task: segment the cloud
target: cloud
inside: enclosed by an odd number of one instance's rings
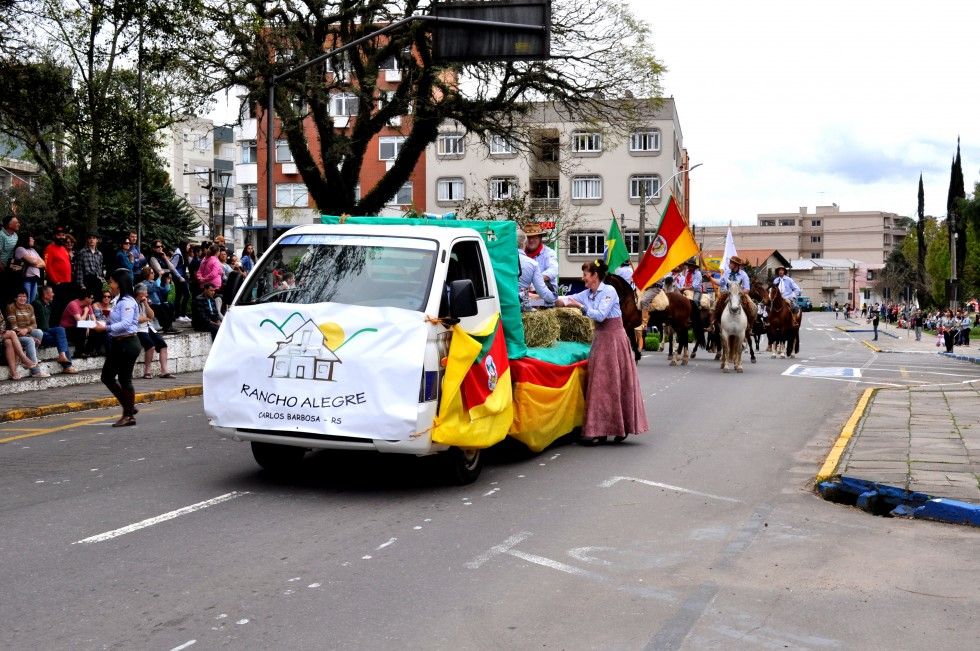
[[[917,178],[919,174],[934,175],[947,171],[955,153],[955,143],[943,143],[933,140],[924,139],[908,142],[898,142],[889,146],[865,143],[847,132],[828,133],[824,131],[820,144],[813,148],[814,154],[810,159],[787,161],[796,170],[808,173],[829,175],[850,183],[869,184]]]

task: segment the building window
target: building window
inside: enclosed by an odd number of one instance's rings
[[[437,180],[437,200],[446,202],[453,201],[462,201],[465,197],[465,184],[463,178],[456,177],[452,178],[442,178]]]
[[[412,203],[413,197],[413,186],[411,182],[408,182],[401,186],[395,195],[387,203],[387,205],[408,205]]]
[[[602,255],[605,247],[605,234],[600,231],[579,231],[570,233],[569,238],[569,255]]]
[[[598,200],[602,198],[602,179],[598,176],[581,176],[572,178],[572,200]]]
[[[508,177],[497,177],[489,179],[489,187],[490,199],[493,201],[508,200],[514,198],[517,191],[517,184],[516,179]]]
[[[341,81],[346,81],[349,77],[352,70],[352,65],[347,52],[344,52],[327,60],[326,64],[326,72],[335,74],[335,79]]]
[[[659,176],[653,175],[634,175],[630,177],[629,199],[654,198],[659,198],[661,189]]]
[[[352,93],[338,93],[331,96],[330,107],[330,115],[335,117],[344,116],[353,116],[358,114],[358,96]]]
[[[776,224],[775,220],[760,220],[760,226],[764,226],[763,227],[767,226],[771,227],[776,225]]]
[[[602,137],[600,133],[594,132],[582,132],[573,134],[572,139],[572,150],[577,153],[596,153],[602,151]]]
[[[558,137],[542,137],[540,143],[540,160],[547,162],[558,162],[559,160],[560,142]]]
[[[514,142],[509,138],[498,135],[493,135],[490,140],[489,149],[491,155],[504,155],[515,154],[517,150]]]
[[[464,146],[464,136],[461,134],[440,134],[437,140],[437,153],[440,155],[462,155],[465,153]]]
[[[400,63],[399,58],[395,55],[390,55],[383,61],[379,65],[379,70],[390,70],[395,71],[400,70]]]
[[[559,179],[531,179],[531,208],[537,210],[555,209],[559,207]]]
[[[783,220],[779,220],[779,226],[794,226],[796,225],[796,221],[792,219],[781,219]]]
[[[819,259],[821,256],[820,252],[815,251],[811,251],[809,257],[812,259]]]
[[[822,236],[811,236],[810,239],[811,243],[820,243],[822,240]]]
[[[648,130],[632,132],[630,136],[630,152],[656,152],[661,150],[661,135],[659,130],[654,129]]]
[[[305,184],[299,183],[276,184],[276,207],[302,207],[304,208],[308,206],[308,191]]]
[[[208,144],[208,139],[207,134],[196,138],[195,144],[195,148],[200,151],[206,151]]]
[[[293,162],[293,157],[286,140],[276,140],[276,162]]]
[[[822,220],[811,220],[811,226],[816,227],[818,227],[822,225]]]
[[[246,184],[242,186],[242,192],[243,202],[248,208],[257,207],[258,203],[258,196],[257,185],[253,184]]]
[[[250,141],[241,141],[240,145],[242,150],[241,163],[245,164],[248,163],[257,163],[257,142],[253,140]]]
[[[397,158],[406,139],[405,137],[397,136],[382,136],[379,141],[379,160],[384,161],[392,161]]]

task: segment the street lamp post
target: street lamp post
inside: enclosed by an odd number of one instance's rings
[[[658,195],[653,195],[648,199],[645,195],[645,185],[641,185],[641,197],[639,216],[639,231],[638,236],[640,253],[646,250],[646,205],[649,200],[659,195],[659,188]],[[698,163],[686,169],[680,170],[667,179],[665,183],[661,184],[660,189],[669,185],[676,177],[689,172],[703,165],[703,163]]]
[[[220,187],[222,192],[221,199],[221,235],[226,238],[226,201],[228,185],[229,185],[232,174],[226,171],[218,173],[219,178],[224,178],[225,180],[224,185]]]

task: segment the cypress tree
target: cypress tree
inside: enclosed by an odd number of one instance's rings
[[[920,173],[918,192],[918,197],[917,214],[918,220],[916,225],[917,239],[917,265],[916,269],[917,277],[917,282],[920,286],[924,285],[925,279],[925,260],[926,254],[925,227],[924,204],[924,190],[922,173]]]

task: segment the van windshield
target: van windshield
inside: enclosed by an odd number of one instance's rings
[[[250,305],[273,302],[296,304],[331,302],[370,307],[393,307],[423,311],[427,302],[438,247],[435,241],[419,239],[349,235],[294,235],[285,237],[276,247],[246,278],[244,287],[235,304]]]

